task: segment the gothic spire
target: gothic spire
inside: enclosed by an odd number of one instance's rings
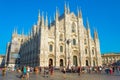
[[[56,6],[56,20],[58,20],[59,14],[58,8]]]
[[[32,30],[31,29],[30,34],[31,39],[33,34]]]
[[[82,18],[82,13],[81,8],[80,10],[77,6],[78,18]]]
[[[51,26],[51,15],[50,17],[50,28]]]
[[[38,23],[37,23],[39,26],[40,22],[40,9],[38,12]]]
[[[88,18],[86,24],[86,25],[89,38],[91,38],[90,26],[89,23]]]
[[[79,18],[79,9],[77,5],[77,14]]]
[[[66,2],[65,1],[64,10],[65,15],[67,12]]]
[[[67,13],[70,13],[69,3],[67,3]]]
[[[46,13],[46,21],[45,25],[48,26],[48,22],[47,11]]]
[[[42,11],[42,26],[44,26],[44,15]]]
[[[82,18],[82,10],[80,9],[79,13],[79,17]]]
[[[94,39],[98,39],[98,34],[96,29],[94,29]]]
[[[87,17],[86,26],[88,30],[90,27],[89,22]]]

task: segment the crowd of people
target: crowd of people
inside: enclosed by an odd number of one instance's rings
[[[63,77],[66,78],[66,73],[78,73],[79,77],[81,74],[87,73],[91,74],[89,73],[101,73],[99,74],[103,73],[110,74],[111,75],[115,73],[120,74],[120,67],[118,66],[113,66],[109,65],[108,67],[107,65],[105,66],[92,67],[90,66],[83,67],[77,66],[78,67],[74,66],[71,66],[69,69],[64,66],[60,67],[59,71],[60,69],[60,73],[61,71],[63,73]],[[54,70],[55,68],[51,65],[47,66],[49,67],[33,67],[35,68],[28,66],[24,66],[19,68],[13,69],[16,71],[19,73],[20,73],[20,78],[23,80],[25,79],[28,80],[30,79],[30,73],[33,73],[37,75],[38,74],[44,73],[44,77],[47,77],[55,75],[54,74]],[[5,67],[1,69],[2,71],[2,75],[5,76],[6,75],[7,67]]]
[[[36,67],[32,68],[34,67],[24,66],[22,67],[17,69],[17,72],[20,73],[21,73],[20,78],[23,80],[24,80],[24,78],[27,80],[31,79],[30,78],[30,75],[29,77],[30,73],[33,73],[37,75],[42,73],[41,72],[44,72],[44,77],[48,77],[48,75],[51,75],[52,77],[54,68],[51,64],[51,66],[42,68],[40,67]],[[43,71],[42,70],[43,68]]]
[[[78,75],[85,73],[101,73],[99,74],[103,73],[110,74],[110,75],[114,74],[118,74],[119,76],[120,72],[120,66],[117,66],[107,65],[105,66],[97,66],[93,67],[89,66],[83,67],[78,66],[78,67],[73,66],[72,65],[70,69],[68,69],[64,67],[63,66],[62,72],[65,73],[64,71],[71,73],[78,73]]]

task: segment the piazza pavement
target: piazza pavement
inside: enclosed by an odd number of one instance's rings
[[[30,79],[28,80],[120,80],[120,75],[119,75],[115,73],[111,75],[109,74],[107,74],[103,72],[101,74],[99,73],[94,73],[88,74],[90,73],[84,73],[79,76],[78,75],[77,73],[67,73],[65,74],[66,76],[64,79],[63,75],[65,75],[63,73],[58,71],[54,71],[54,75],[52,76],[49,75],[48,77],[44,77],[44,74],[43,73],[36,75],[34,73],[30,73]],[[7,72],[6,76],[3,77],[1,73],[1,70],[0,73],[0,80],[21,80],[20,77],[20,73],[14,72],[10,72],[12,71]],[[24,80],[26,80],[25,78]]]

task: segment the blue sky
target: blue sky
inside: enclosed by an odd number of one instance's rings
[[[21,33],[24,28],[25,34],[30,30],[33,25],[37,23],[38,11],[39,10],[40,10],[41,14],[43,10],[45,15],[47,11],[47,13],[49,18],[50,18],[50,15],[53,20],[55,13],[56,7],[56,5],[59,9],[60,14],[62,14],[64,10],[64,4],[65,2],[69,2],[71,12],[73,12],[77,13],[77,5],[80,9],[81,7],[84,23],[85,26],[86,24],[86,19],[88,18],[90,24],[91,32],[92,36],[93,34],[93,29],[96,28],[98,32],[100,40],[101,53],[112,52],[120,52],[120,19],[120,1],[118,0],[0,0],[0,54],[5,54],[6,52],[6,48],[7,42],[11,40],[11,36],[14,29],[15,28],[19,29],[18,30],[18,33]]]

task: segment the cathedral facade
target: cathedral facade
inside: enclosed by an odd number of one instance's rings
[[[39,66],[43,67],[47,66],[52,65],[58,68],[61,66],[98,66],[102,65],[102,62],[100,50],[100,45],[97,31],[95,29],[94,34],[94,38],[92,38],[90,28],[89,23],[87,20],[86,27],[83,25],[83,21],[82,14],[81,10],[77,10],[79,14],[75,15],[74,12],[70,12],[70,8],[65,5],[64,9],[64,13],[60,16],[58,11],[56,8],[55,20],[51,22],[51,20],[49,26],[48,24],[48,20],[47,15],[45,21],[44,19],[44,15],[41,16],[39,11],[37,24],[33,25],[32,29],[29,33],[27,37],[22,38],[22,41],[19,52],[20,58],[20,64],[21,66],[25,65],[34,66]]]
[[[24,40],[28,37],[22,34],[18,34],[16,28],[12,34],[11,40],[12,41],[8,42],[6,52],[6,57],[5,62],[6,66],[11,67],[12,67],[12,68],[16,66],[16,68],[19,64],[20,58],[19,53],[21,45],[22,43],[23,45],[23,40]]]

